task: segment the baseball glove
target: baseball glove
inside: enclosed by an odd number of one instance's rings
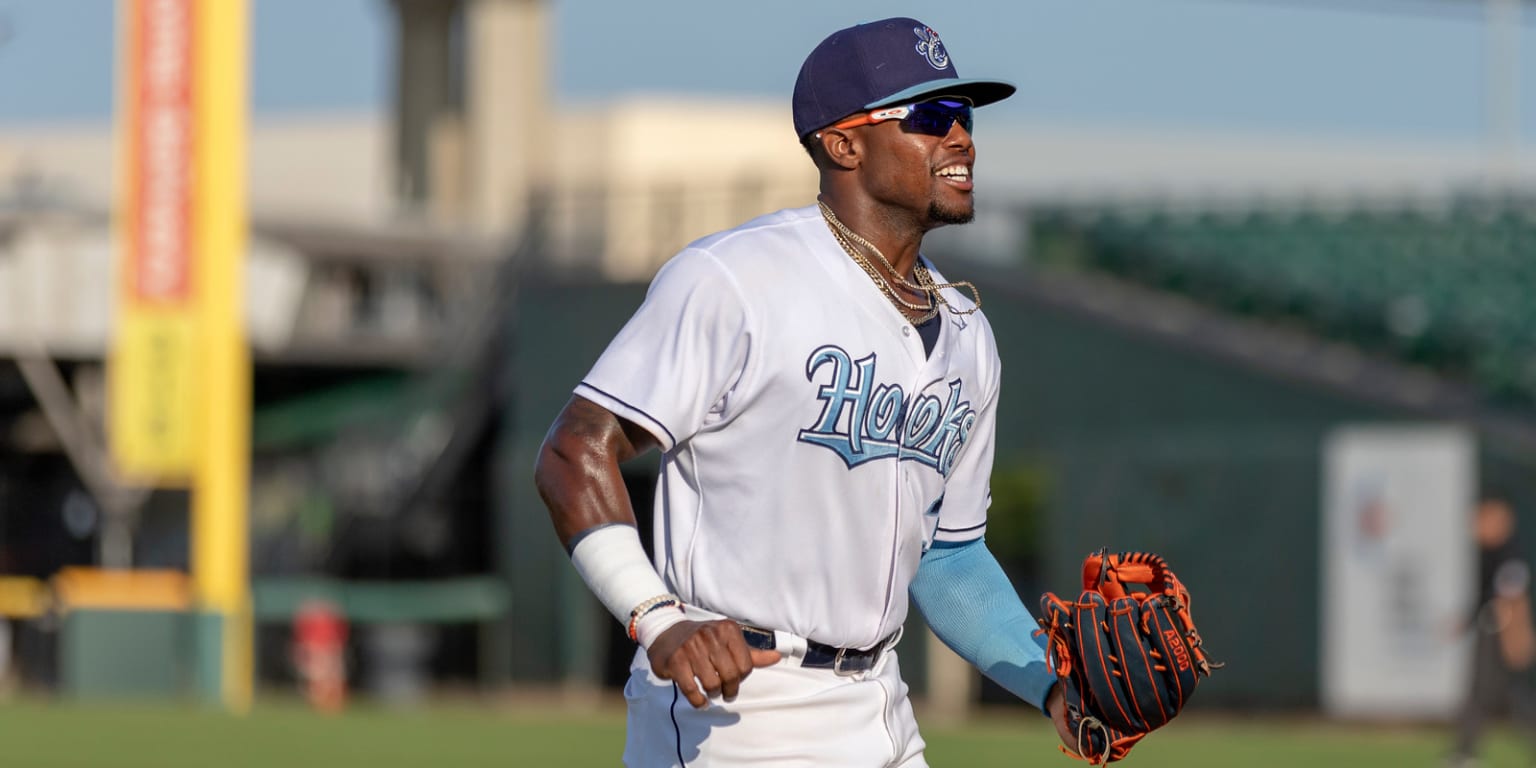
[[[1070,603],[1051,592],[1041,596],[1040,631],[1048,637],[1048,661],[1058,674],[1066,701],[1068,723],[1078,735],[1077,756],[1097,766],[1122,759],[1146,734],[1168,723],[1183,707],[1202,679],[1222,665],[1209,662],[1190,612],[1190,595],[1161,557],[1146,553],[1109,553],[1103,550],[1086,557],[1083,567],[1083,592]],[[1141,585],[1145,590],[1133,591],[1130,585]]]

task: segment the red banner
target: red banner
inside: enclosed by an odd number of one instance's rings
[[[126,0],[121,3],[123,44],[119,148],[121,153],[118,209],[119,303],[110,369],[109,437],[119,471],[141,483],[178,484],[190,476],[197,451],[193,403],[197,402],[197,286],[193,260],[197,250],[197,112],[195,4],[201,0]]]
[[[132,4],[131,30],[135,51],[129,60],[136,71],[129,87],[131,136],[128,161],[134,167],[129,216],[131,230],[128,292],[132,299],[148,305],[171,306],[186,304],[191,294],[193,148],[193,0],[142,0]]]

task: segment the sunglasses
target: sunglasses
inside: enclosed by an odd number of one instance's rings
[[[973,132],[973,108],[969,100],[951,97],[944,97],[906,105],[886,107],[852,117],[835,124],[833,128],[846,129],[891,120],[899,120],[902,131],[940,137],[946,136],[954,123],[958,123],[968,133]]]

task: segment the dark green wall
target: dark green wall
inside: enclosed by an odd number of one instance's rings
[[[1043,584],[1059,592],[1075,591],[1083,555],[1099,548],[1151,551],[1163,555],[1196,596],[1194,612],[1212,654],[1231,663],[1200,695],[1198,704],[1303,705],[1316,699],[1319,512],[1320,484],[1318,447],[1325,432],[1340,420],[1383,418],[1382,411],[1252,373],[1211,357],[1008,297],[1006,284],[982,287],[1004,362],[1003,399],[999,409],[999,466],[1030,461],[1043,463],[1050,491],[1046,507]]]
[[[528,280],[519,288],[508,378],[511,402],[499,455],[499,551],[503,556],[500,567],[512,586],[512,618],[507,628],[512,652],[509,671],[514,680],[600,682],[609,624],[617,624],[590,595],[575,573],[555,535],[533,484],[533,468],[543,436],[581,379],[643,298],[644,286]]]
[[[1306,707],[1316,704],[1318,687],[1320,441],[1340,422],[1401,419],[1404,414],[1259,373],[1143,334],[1046,307],[1015,290],[1024,273],[1004,274],[979,285],[1004,361],[1003,395],[999,408],[997,469],[1041,471],[1047,487],[1038,573],[1021,575],[1018,586],[1032,608],[1042,588],[1075,593],[1081,558],[1093,549],[1148,550],[1163,554],[1196,596],[1194,611],[1213,656],[1230,664],[1197,698],[1196,706]],[[598,678],[608,618],[586,595],[555,540],[531,483],[531,464],[541,437],[573,387],[643,297],[643,287],[542,282],[526,284],[520,294],[515,356],[516,403],[504,449],[503,549],[514,592],[514,674],[518,679]],[[1522,456],[1484,454],[1485,465],[1517,477],[1532,465]]]

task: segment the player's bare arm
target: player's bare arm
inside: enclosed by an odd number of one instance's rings
[[[637,525],[618,465],[655,448],[658,442],[649,433],[592,402],[578,396],[571,399],[554,422],[542,446],[535,469],[535,479],[538,490],[546,505],[560,541],[569,550],[580,533],[608,524]]]
[[[588,534],[610,525],[636,526],[636,522],[619,465],[658,446],[656,439],[648,431],[579,396],[572,398],[554,422],[541,449],[535,471],[535,481],[562,544],[570,551]],[[776,652],[749,649],[738,624],[729,620],[696,622],[683,620],[662,631],[646,648],[653,670],[658,677],[672,680],[694,707],[704,708],[715,695],[734,701],[741,682],[756,667],[776,663],[780,657]]]

